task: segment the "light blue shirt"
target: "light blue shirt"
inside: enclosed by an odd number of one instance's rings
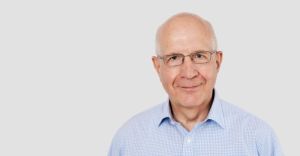
[[[151,109],[136,115],[120,128],[114,137],[111,146],[108,156],[282,156],[283,154],[274,132],[270,126],[261,120],[237,107],[222,100],[215,94],[211,108],[207,117],[203,122],[196,124],[194,128],[189,132],[179,123],[174,120],[171,116],[169,102],[167,101]]]

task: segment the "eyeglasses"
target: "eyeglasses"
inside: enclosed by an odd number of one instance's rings
[[[158,58],[162,59],[163,61],[166,65],[171,67],[178,66],[184,63],[184,60],[186,56],[189,56],[193,63],[198,64],[205,64],[209,62],[210,62],[212,54],[216,53],[218,51],[197,51],[188,55],[178,54],[174,54],[162,56],[158,56]]]

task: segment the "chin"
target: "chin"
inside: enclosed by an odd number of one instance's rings
[[[182,98],[180,101],[179,99],[179,103],[180,103],[182,107],[191,108],[195,107],[200,106],[202,102],[200,102],[200,100],[195,97],[186,97]]]

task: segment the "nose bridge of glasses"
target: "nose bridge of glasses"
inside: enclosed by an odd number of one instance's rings
[[[190,55],[187,55],[183,58],[185,58],[182,63],[181,68],[181,75],[182,77],[190,79],[196,77],[194,76],[198,75],[198,71],[197,70],[194,62],[191,56]],[[189,56],[190,59],[186,59],[187,56]]]
[[[182,63],[183,65],[186,61],[186,57],[188,57],[192,64],[193,62],[194,64],[194,58],[193,58],[195,54],[191,53],[192,54],[184,55],[183,54]]]
[[[183,55],[182,61],[181,65],[186,67],[183,68],[194,68],[195,62],[193,56],[193,54],[188,54],[190,55]]]

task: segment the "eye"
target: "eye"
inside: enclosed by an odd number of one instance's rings
[[[169,56],[167,60],[169,62],[170,61],[174,61],[179,60],[179,56],[177,55],[171,55],[173,56]]]
[[[200,59],[204,57],[205,57],[205,55],[201,53],[196,53],[195,56],[196,59]]]
[[[199,53],[195,53],[194,56],[192,56],[194,59],[199,60],[207,60],[209,57],[209,53],[207,52],[197,52]]]

